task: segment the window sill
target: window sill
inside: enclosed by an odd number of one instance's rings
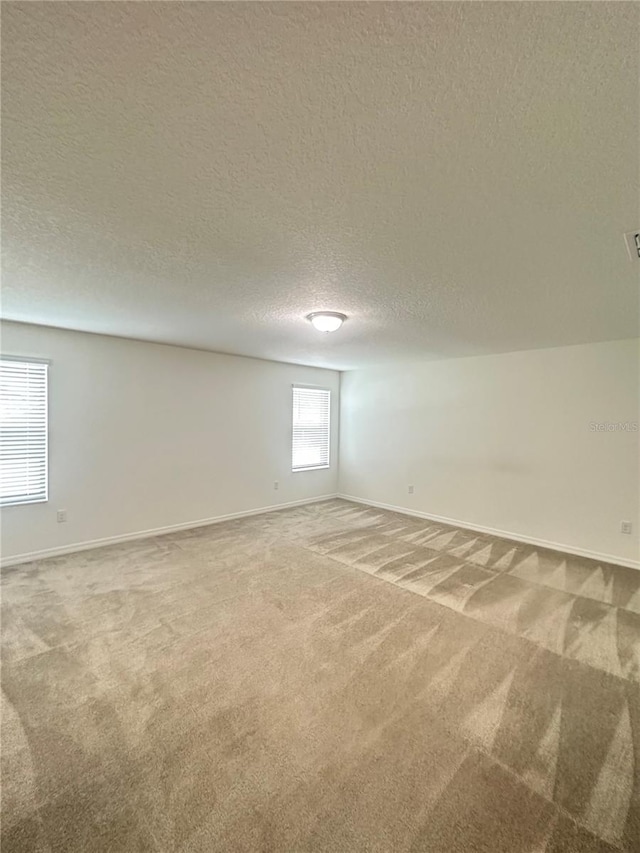
[[[0,510],[8,507],[23,506],[27,506],[35,504],[47,503],[49,499],[47,498],[38,498],[31,500],[20,500],[12,501],[0,502]]]
[[[296,468],[292,469],[292,473],[298,473],[312,470],[316,470],[329,469],[331,465],[319,465],[317,466],[310,466],[302,468]]]

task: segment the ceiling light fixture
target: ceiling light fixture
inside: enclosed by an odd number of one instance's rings
[[[306,317],[318,331],[325,332],[333,332],[340,328],[343,323],[347,318],[345,314],[329,311],[324,311],[320,312],[313,312]]]

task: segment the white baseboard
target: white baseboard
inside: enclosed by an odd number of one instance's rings
[[[188,522],[120,535],[77,543],[6,557],[1,560],[2,567],[8,567],[50,557],[59,556],[125,542],[148,538],[223,522],[298,506],[339,498],[352,502],[382,509],[492,535],[519,542],[636,569],[640,569],[640,561],[628,559],[526,536],[437,515],[344,494],[328,494],[314,498],[305,499]]]
[[[10,556],[2,559],[1,564],[3,568],[55,556],[63,555],[136,540],[143,539],[214,524],[255,515],[263,514],[288,508],[310,504],[337,498],[338,494],[330,494],[322,496],[253,509],[195,521],[182,523],[120,535],[61,546],[43,550]]]
[[[459,520],[427,513],[411,509],[370,500],[365,500],[357,497],[344,494],[340,494],[336,497],[352,502],[454,526],[507,539],[574,555],[589,558],[603,562],[615,564],[640,570],[640,560],[634,560],[588,550],[510,532],[474,524]]]

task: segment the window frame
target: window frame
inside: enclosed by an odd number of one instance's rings
[[[331,426],[332,390],[325,386],[319,386],[300,383],[292,383],[291,388],[291,434],[290,438],[291,468],[293,474],[316,470],[328,470],[331,466]],[[296,389],[319,391],[326,392],[328,396],[327,411],[327,463],[319,465],[312,465],[301,467],[293,467],[293,448],[295,425],[293,421],[294,405],[294,397]]]
[[[45,419],[44,442],[44,496],[2,500],[0,496],[0,511],[9,507],[26,506],[45,503],[49,502],[49,433],[50,429],[49,408],[49,389],[51,360],[42,357],[17,355],[1,352],[0,361],[37,364],[45,367],[44,398]]]

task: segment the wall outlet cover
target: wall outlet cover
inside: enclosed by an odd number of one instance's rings
[[[624,237],[630,259],[634,261],[640,260],[640,230],[637,231],[625,232]]]

